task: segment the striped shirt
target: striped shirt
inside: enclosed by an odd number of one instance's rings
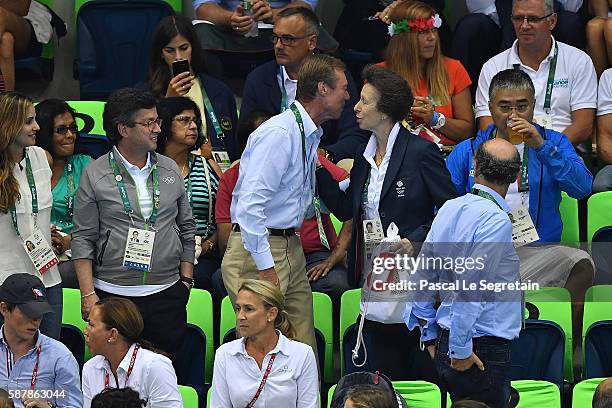
[[[219,184],[219,178],[208,161],[204,164],[204,160],[201,156],[190,154],[190,171],[184,179],[186,189],[188,192],[188,181],[191,180],[192,192],[190,202],[192,207],[193,217],[196,224],[196,235],[206,237],[212,234],[216,231],[216,225],[214,215],[214,209],[216,194]],[[208,168],[210,181],[210,191],[212,195],[212,204],[209,195],[209,190],[204,166],[205,164]],[[211,212],[211,221],[209,226],[209,207]]]

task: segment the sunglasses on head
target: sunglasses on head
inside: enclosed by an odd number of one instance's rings
[[[63,135],[70,131],[74,134],[78,133],[78,128],[76,124],[73,124],[69,126],[62,125],[55,128],[54,127],[54,132]]]

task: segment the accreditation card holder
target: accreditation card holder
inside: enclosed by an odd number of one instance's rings
[[[540,239],[527,208],[525,207],[520,207],[508,213],[510,219],[512,223],[512,236],[514,247],[518,248],[536,241]]]
[[[46,272],[52,267],[58,264],[59,261],[50,245],[49,244],[41,230],[37,227],[35,227],[32,234],[27,237],[23,240],[23,246],[28,256],[35,267],[42,276]]]
[[[535,122],[539,125],[544,128],[551,129],[553,128],[553,119],[551,114],[541,114],[543,115],[538,115],[534,116],[534,122]]]
[[[364,258],[362,263],[363,267],[362,276],[364,277],[368,276],[372,269],[372,255],[377,246],[378,246],[384,237],[384,233],[381,221],[380,219],[370,219],[368,220],[363,220],[362,226],[363,230],[363,235],[364,249],[363,254]]]
[[[148,273],[151,269],[151,265],[153,246],[155,237],[155,233],[154,231],[135,228],[129,228],[124,255],[123,267],[130,269],[140,270]]]
[[[231,162],[229,156],[229,155],[226,150],[221,149],[217,150],[213,149],[212,153],[214,161],[218,164],[222,171],[223,172],[227,171],[231,166]]]

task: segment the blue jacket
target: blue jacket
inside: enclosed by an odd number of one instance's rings
[[[346,103],[339,119],[327,121],[322,124],[323,134],[319,145],[332,153],[335,162],[345,158],[354,158],[358,148],[368,141],[369,134],[359,129],[353,109],[359,98],[357,89],[350,73],[345,71],[348,82],[348,91],[350,98]],[[280,87],[277,78],[279,67],[275,59],[256,68],[247,77],[242,97],[241,112],[243,116],[254,110],[260,110],[275,115],[280,113],[282,96]]]
[[[576,153],[571,143],[566,136],[556,131],[535,125],[544,140],[544,144],[537,149],[529,148],[528,176],[529,180],[529,212],[538,232],[541,242],[560,242],[563,227],[559,209],[559,205],[561,201],[561,191],[565,191],[569,196],[579,199],[586,197],[591,193],[593,177],[582,160]],[[473,157],[478,146],[490,138],[496,126],[491,124],[486,130],[478,132],[474,138],[462,142],[457,145],[447,159],[446,163],[454,184],[460,195],[470,192],[474,183],[473,170]]]

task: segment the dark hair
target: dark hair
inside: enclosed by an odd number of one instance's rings
[[[461,400],[453,401],[451,408],[489,408],[489,406],[485,403],[480,401],[464,399],[465,400]]]
[[[474,159],[476,163],[476,175],[484,177],[488,181],[500,185],[511,184],[517,179],[517,175],[520,169],[521,163],[518,151],[515,150],[515,154],[510,159],[502,159],[491,154],[485,146],[490,142],[488,141],[479,146],[475,154]]]
[[[356,386],[348,391],[344,400],[345,403],[349,398],[355,408],[395,408],[399,407],[397,403],[386,389],[378,386],[367,384]]]
[[[65,113],[70,113],[73,119],[75,119],[75,111],[68,103],[63,100],[57,99],[47,99],[35,105],[36,115],[36,120],[40,128],[36,136],[36,145],[46,150],[55,158],[55,147],[53,143],[54,123],[56,117]],[[84,149],[80,146],[80,138],[78,132],[76,133],[75,140],[74,154],[84,153]]]
[[[298,82],[296,94],[296,99],[305,102],[311,102],[317,95],[319,82],[323,82],[335,90],[338,80],[338,76],[335,71],[338,70],[344,71],[346,68],[344,63],[338,59],[324,54],[314,54],[306,57],[303,62],[298,74]]]
[[[91,402],[91,408],[141,408],[145,405],[145,401],[141,400],[139,394],[131,388],[127,387],[125,388],[109,388],[104,390],[93,398]]]
[[[142,109],[150,109],[156,107],[156,101],[152,94],[148,91],[134,88],[124,88],[113,92],[109,97],[105,105],[103,113],[103,127],[109,140],[113,145],[117,145],[122,138],[116,126],[120,124],[127,125],[132,125],[133,117],[136,112]]]
[[[14,404],[7,390],[4,389],[0,389],[0,408],[14,408]]]
[[[389,116],[395,122],[399,122],[406,118],[413,103],[413,96],[410,88],[406,80],[399,75],[390,70],[372,65],[368,65],[363,69],[362,76],[364,82],[369,84],[375,88],[380,94],[380,98],[377,104],[377,110]]]
[[[532,81],[528,74],[519,69],[507,69],[497,73],[492,79],[489,88],[489,101],[493,101],[499,89],[525,90],[529,92],[533,100],[535,97],[535,89]]]
[[[173,120],[177,115],[186,110],[192,110],[197,118],[197,130],[198,136],[194,148],[199,149],[206,141],[202,128],[201,112],[196,103],[188,97],[169,97],[161,100],[157,105],[158,111],[158,117],[162,119],[161,131],[158,135],[156,152],[163,154],[167,144],[168,140],[170,140],[172,135],[172,126]]]
[[[190,43],[192,51],[190,65],[194,72],[198,73],[204,71],[204,61],[203,52],[191,21],[188,18],[181,15],[173,15],[165,17],[159,22],[153,35],[151,51],[151,56],[149,72],[149,76],[147,82],[149,86],[156,98],[160,99],[164,97],[169,83],[172,77],[171,69],[167,65],[162,56],[162,51],[176,36],[181,35]]]
[[[592,408],[605,408],[612,407],[612,380],[606,379],[599,384],[596,388],[593,396],[592,403]]]
[[[262,123],[272,117],[273,115],[266,111],[254,110],[245,115],[241,115],[238,122],[236,135],[239,156],[245,150],[250,134],[258,128],[258,122]]]
[[[309,34],[314,34],[318,35],[320,31],[320,23],[318,18],[313,10],[307,7],[290,7],[282,10],[278,13],[276,18],[284,18],[296,15],[298,15],[302,17],[306,23],[308,28]]]
[[[110,329],[115,328],[124,339],[131,344],[139,341],[144,327],[144,323],[141,315],[136,305],[131,300],[117,297],[108,297],[98,301],[95,305],[99,310],[102,322]]]

